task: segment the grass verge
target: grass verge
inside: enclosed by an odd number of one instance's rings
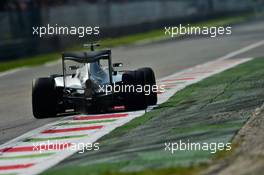
[[[142,41],[153,41],[157,40],[166,39],[163,29],[159,30],[155,30],[147,32],[136,34],[115,38],[109,38],[101,40],[100,43],[104,48],[109,47],[113,47],[127,45]],[[35,66],[44,64],[51,61],[54,61],[60,58],[60,53],[57,52],[53,52],[55,53],[36,55],[38,56],[25,57],[20,59],[5,61],[0,62],[0,72],[1,72],[16,68],[28,66]],[[246,15],[241,15],[237,16],[220,18],[192,24],[194,26],[218,26],[231,25],[237,23],[243,22],[247,20],[253,16],[250,14],[244,14]],[[77,46],[67,49],[68,50],[83,50],[82,46],[78,45]]]
[[[195,84],[191,85],[172,96],[167,102],[161,105],[156,109],[118,128],[98,141],[102,150],[102,154],[90,152],[80,155],[77,154],[61,163],[57,166],[43,173],[47,175],[70,174],[84,175],[86,174],[103,175],[101,174],[110,175],[114,174],[121,175],[143,175],[147,174],[162,175],[174,174],[193,175],[203,171],[213,163],[222,159],[230,155],[239,145],[232,145],[232,151],[220,151],[215,154],[205,153],[205,151],[179,151],[175,154],[166,154],[162,143],[167,142],[175,142],[180,139],[196,142],[231,142],[233,137],[239,130],[251,115],[254,110],[264,102],[264,81],[262,77],[264,76],[264,59],[254,59],[254,60],[243,64],[219,74],[215,75]]]

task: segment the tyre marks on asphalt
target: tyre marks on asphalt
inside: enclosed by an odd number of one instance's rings
[[[89,115],[79,115],[69,116],[55,122],[36,129],[21,136],[5,144],[0,147],[0,174],[37,174],[51,167],[80,150],[67,149],[75,144],[88,143],[93,143],[116,128],[125,124],[135,118],[143,115],[146,111],[135,111],[133,112],[117,113],[111,114]],[[158,93],[158,104],[164,103],[166,101],[174,94],[178,91],[189,85],[242,63],[249,61],[252,58],[247,58],[243,59],[239,59],[225,60],[221,59],[193,67],[178,73],[172,75],[157,81],[157,84],[163,85],[165,89],[165,93]]]

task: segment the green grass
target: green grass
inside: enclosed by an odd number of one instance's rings
[[[206,124],[202,124],[201,126],[201,124],[189,127],[185,127],[187,126],[180,128],[180,127],[173,130],[173,133],[184,133],[182,132],[186,133],[196,131],[209,131],[207,132],[214,130],[214,131],[217,130],[221,130],[237,128],[240,128],[244,125],[240,122],[237,123],[235,122],[231,123],[227,123],[215,124],[210,125]]]
[[[219,96],[219,99],[214,99],[218,102],[222,100],[221,96],[225,96],[225,93],[232,93],[229,100],[240,99],[241,97],[237,97],[237,94],[243,93],[241,100],[248,94],[246,93],[259,92],[255,95],[259,96],[264,94],[258,91],[264,86],[264,80],[261,80],[264,75],[264,69],[263,71],[264,59],[255,59],[219,74],[215,75],[195,84],[191,85],[177,93],[158,108],[151,111],[142,116],[137,118],[126,124],[118,128],[98,141],[102,147],[106,147],[113,142],[122,139],[122,136],[126,136],[132,134],[141,126],[149,126],[149,122],[153,121],[156,118],[160,117],[162,113],[170,115],[165,112],[177,108],[178,111],[185,110],[185,106],[192,106],[198,98],[198,103],[206,103],[216,94],[215,87],[226,89],[227,86],[229,90]],[[179,174],[188,175],[197,174],[211,165],[212,164],[199,163],[195,162],[198,155],[207,160],[211,159],[214,163],[230,155],[239,145],[232,144],[232,149],[229,151],[220,151],[213,155],[205,153],[204,151],[198,152],[194,152],[190,151],[186,152],[178,152],[174,155],[167,155],[163,153],[154,152],[151,150],[140,153],[139,157],[135,159],[120,161],[101,161],[93,163],[86,163],[82,158],[79,163],[70,164],[70,166],[62,166],[49,170],[44,173],[49,175],[58,174],[70,174],[74,173],[80,175],[90,174],[103,175],[145,175],[149,174],[160,175]],[[246,118],[238,118],[232,121],[227,121],[217,122],[213,124],[209,122],[199,123],[190,123],[190,126],[183,124],[179,127],[172,128],[170,135],[176,134],[190,136],[190,132],[198,132],[203,131],[206,133],[205,138],[210,137],[217,140],[219,138],[214,138],[214,135],[209,134],[213,132],[218,132],[215,130],[222,130],[223,133],[230,129],[235,132],[239,130],[246,120]],[[175,159],[171,165],[164,168],[146,168],[141,170],[131,171],[124,170],[124,167],[142,165],[152,162],[152,164],[157,165],[163,164],[174,159]],[[190,159],[194,162],[188,165],[190,166],[181,166],[176,162],[181,162]],[[226,88],[222,88],[223,84]],[[203,95],[207,93],[207,97]],[[109,157],[104,158],[107,160]]]
[[[136,34],[115,38],[109,38],[101,40],[100,43],[102,47],[100,48],[113,47],[127,45],[142,41],[150,40],[156,40],[169,38],[169,36],[165,36],[164,33],[164,29],[158,29],[160,30],[155,30]],[[28,66],[36,66],[44,64],[48,62],[53,61],[60,59],[61,53],[55,52],[54,53],[37,55],[37,56],[26,57],[14,60],[0,62],[0,72],[6,71],[11,69],[23,67]],[[246,15],[241,15],[237,16],[220,18],[192,24],[192,26],[209,26],[207,27],[214,26],[231,25],[235,23],[239,23],[247,20],[253,16],[250,14],[244,14]],[[80,44],[65,50],[71,51],[74,50],[83,50],[83,48]]]
[[[50,53],[52,54],[47,54],[39,55],[31,57],[27,57],[19,59],[8,61],[0,62],[0,72],[6,71],[11,69],[23,67],[28,66],[35,66],[39,65],[52,61],[56,60],[60,58],[60,54],[58,53]]]

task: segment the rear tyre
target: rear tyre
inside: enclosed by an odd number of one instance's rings
[[[145,85],[149,86],[149,93],[150,94],[146,95],[147,103],[149,105],[156,105],[157,103],[157,92],[154,90],[153,86],[156,86],[156,81],[154,72],[151,68],[145,67],[147,68],[142,68],[137,71],[141,71],[144,72],[145,80]]]
[[[56,91],[55,80],[52,78],[39,78],[35,80],[33,80],[32,89],[32,108],[34,117],[38,119],[53,117],[55,117],[57,113],[57,95]]]
[[[141,92],[135,92],[137,91],[131,92],[126,92],[125,95],[125,105],[128,110],[146,109],[148,105],[156,105],[157,103],[157,92],[156,92],[154,87],[152,86],[156,85],[155,75],[152,69],[147,67],[143,68],[142,68],[135,71],[126,72],[123,76],[123,83],[126,85],[133,85],[136,89],[139,84],[144,90]]]
[[[145,82],[145,79],[144,72],[140,71],[129,71],[131,72],[126,72],[123,76],[122,80],[124,84],[132,87],[133,86],[135,88],[130,88],[134,90],[129,92],[128,91],[124,93],[125,105],[127,110],[136,110],[145,109],[147,106],[147,100],[145,94],[144,96],[144,92],[137,92],[136,89],[138,85],[143,86],[144,86]]]

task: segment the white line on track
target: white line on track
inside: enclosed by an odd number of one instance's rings
[[[262,40],[260,41],[247,46],[235,51],[231,52],[224,56],[219,58],[219,60],[222,60],[231,58],[246,52],[259,47],[263,45],[264,45],[264,40]]]

